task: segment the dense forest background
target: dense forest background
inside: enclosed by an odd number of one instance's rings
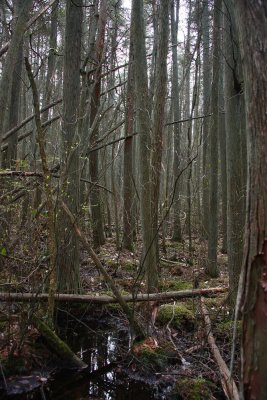
[[[134,338],[155,337],[155,316],[163,298],[178,298],[180,289],[187,289],[192,297],[214,288],[213,293],[228,291],[224,304],[233,323],[234,345],[240,319],[241,362],[240,389],[244,399],[267,399],[266,358],[267,330],[266,276],[267,260],[266,231],[267,183],[266,179],[267,29],[267,6],[261,2],[224,0],[133,0],[131,5],[120,0],[23,0],[0,0],[0,200],[0,249],[1,311],[11,325],[10,301],[20,304],[17,312],[44,335],[44,328],[57,332],[58,294],[65,294],[66,303],[75,295],[106,295],[115,297],[127,318]],[[142,294],[149,300],[141,320],[136,307],[128,306]],[[14,352],[9,338],[1,348],[8,349],[5,357]],[[37,300],[42,294],[49,306],[45,310]],[[17,335],[23,336],[26,328],[21,325]],[[38,323],[40,317],[45,319],[46,328]],[[231,395],[227,388],[229,398],[236,398],[235,387]],[[35,303],[25,304],[26,299],[36,299]],[[230,363],[233,370],[234,349]]]

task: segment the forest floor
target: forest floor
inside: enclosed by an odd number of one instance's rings
[[[135,345],[130,354],[128,344],[127,322],[118,305],[97,306],[93,305],[62,306],[58,314],[61,328],[60,335],[72,346],[76,339],[72,331],[71,339],[66,332],[66,326],[71,327],[74,320],[76,336],[88,326],[90,335],[102,335],[102,326],[123,332],[121,344],[117,341],[115,355],[113,359],[115,372],[125,374],[132,379],[149,383],[160,392],[145,398],[194,400],[225,399],[220,382],[220,374],[207,343],[200,303],[198,298],[167,302],[163,304],[155,303],[155,322],[152,334],[144,341]],[[0,339],[0,359],[2,387],[3,391],[8,384],[11,394],[20,393],[26,390],[46,387],[48,379],[52,372],[60,366],[53,354],[41,339],[37,330],[24,317],[32,312],[45,313],[45,306],[9,303],[2,303],[0,311],[1,334]],[[193,252],[189,254],[187,241],[180,243],[172,242],[169,238],[166,242],[166,252],[161,255],[160,291],[176,291],[195,288],[224,287],[228,286],[227,256],[218,252],[218,261],[220,272],[219,278],[213,279],[207,277],[204,272],[206,248],[206,243],[196,239],[193,243]],[[42,292],[46,286],[47,256],[45,252],[45,239],[42,233],[42,227],[38,226],[33,235],[26,234],[24,241],[14,241],[12,252],[15,256],[3,253],[0,279],[1,291],[20,292]],[[123,294],[129,294],[138,287],[138,292],[146,293],[144,276],[138,272],[140,242],[136,246],[135,253],[115,249],[114,238],[110,238],[97,254]],[[229,367],[231,357],[233,325],[232,314],[227,305],[227,294],[223,293],[204,299],[211,319],[213,333],[222,356]],[[97,271],[92,262],[84,252],[81,264],[82,293],[111,294],[110,290]],[[238,381],[239,328],[238,330],[233,377]],[[145,321],[147,309],[145,303],[137,303],[136,312]],[[46,398],[44,393],[41,398]],[[68,397],[75,399],[79,397]]]

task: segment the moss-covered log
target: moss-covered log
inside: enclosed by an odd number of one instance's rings
[[[130,295],[121,295],[121,296],[125,302],[159,301],[160,302],[176,299],[190,298],[202,296],[210,296],[228,291],[228,287],[218,287],[214,288],[173,291],[157,293]],[[97,296],[94,294],[81,295],[71,294],[55,294],[55,300],[61,302],[82,303],[105,304],[118,303],[118,299],[108,295]],[[39,294],[33,293],[14,293],[0,292],[0,301],[9,302],[23,302],[46,301],[48,300],[48,293],[43,293]]]
[[[80,369],[88,366],[71,350],[68,345],[57,336],[55,332],[50,329],[47,324],[46,324],[34,315],[30,318],[32,323],[39,332],[44,338],[48,344],[55,353],[65,364],[64,366],[67,368],[76,368]]]

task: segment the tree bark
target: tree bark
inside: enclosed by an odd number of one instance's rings
[[[158,220],[159,218],[158,213],[160,193],[160,186],[163,139],[163,135],[165,124],[165,108],[167,93],[167,61],[168,49],[169,27],[169,0],[162,0],[160,5],[159,16],[159,31],[157,47],[157,54],[155,70],[155,79],[154,100],[152,116],[153,121],[152,124],[152,148],[151,169],[152,191],[151,205],[152,209],[153,239],[153,246],[155,246],[156,257],[156,267],[159,268]]]
[[[142,235],[143,247],[141,263],[141,269],[146,275],[148,292],[152,292],[158,287],[158,273],[156,263],[156,255],[155,246],[153,246],[153,236],[152,209],[151,200],[152,192],[150,166],[151,152],[151,128],[149,110],[148,85],[147,68],[145,45],[145,33],[143,9],[143,0],[132,0],[132,22],[134,35],[135,85],[136,106],[137,122],[137,130],[139,134],[140,179],[140,197],[141,219]]]
[[[126,139],[124,143],[124,154],[123,183],[124,197],[123,220],[123,247],[131,251],[133,250],[133,209],[134,205],[133,198],[133,182],[132,184],[133,176],[133,140],[132,136],[133,132],[134,116],[134,82],[133,37],[133,33],[131,28],[130,37],[129,64],[128,67],[128,79],[127,83],[125,119],[125,135]]]
[[[214,5],[213,41],[213,73],[211,93],[211,114],[212,112],[209,134],[210,165],[209,178],[209,223],[208,246],[208,257],[206,269],[207,274],[212,277],[217,277],[219,274],[217,263],[217,252],[218,230],[218,136],[219,104],[219,84],[220,62],[221,49],[220,28],[222,0],[215,0]]]
[[[177,121],[181,119],[181,114],[179,96],[178,69],[178,58],[177,47],[178,35],[179,13],[180,1],[171,0],[171,31],[172,53],[172,112],[173,120]],[[172,240],[180,242],[182,241],[182,235],[180,215],[181,209],[180,193],[181,187],[179,180],[176,185],[175,190],[173,206],[174,218],[173,233]],[[173,173],[174,177],[178,176],[181,165],[181,151],[180,147],[181,135],[181,124],[174,124],[174,130],[173,128],[174,138],[174,150]]]
[[[122,299],[127,302],[157,301],[162,301],[175,299],[190,298],[202,296],[206,296],[228,292],[228,288],[214,287],[216,288],[196,289],[179,291],[155,293],[149,293],[129,295],[121,295]],[[75,294],[62,294],[57,293],[55,296],[55,300],[61,302],[85,303],[100,304],[107,304],[120,303],[114,292],[114,297],[107,295],[103,295],[97,296],[94,294],[79,295]],[[25,302],[48,301],[48,294],[44,293],[39,294],[37,293],[10,293],[0,292],[0,300],[4,302]]]
[[[266,154],[267,144],[267,122],[266,115],[267,93],[267,76],[266,72],[267,58],[267,3],[253,0],[238,0],[234,3],[241,47],[241,55],[244,71],[245,101],[246,107],[249,163],[248,170],[247,214],[243,263],[237,305],[237,311],[241,309],[243,318],[242,363],[241,386],[241,398],[247,400],[252,399],[263,400],[267,399],[267,381],[266,376],[267,354],[266,350],[267,346],[267,303],[266,299],[267,277],[267,162]]]
[[[242,261],[243,249],[244,219],[243,219],[245,195],[245,190],[242,177],[243,172],[242,163],[242,138],[245,134],[241,121],[245,119],[244,100],[243,88],[241,83],[243,79],[236,24],[234,16],[234,2],[231,0],[225,0],[225,22],[224,26],[225,38],[224,42],[225,68],[225,108],[226,112],[225,116],[226,124],[226,138],[227,180],[227,235],[228,263],[230,294],[230,301],[233,306],[235,304]]]
[[[15,67],[18,59],[19,49],[21,45],[21,40],[26,26],[27,20],[30,10],[32,6],[32,0],[25,0],[22,5],[18,10],[18,18],[14,28],[10,42],[9,49],[5,61],[2,73],[0,84],[0,147],[1,149],[2,142],[4,122],[6,114],[6,105],[8,101],[8,96],[11,85]],[[1,164],[2,152],[0,152],[0,166]]]
[[[80,174],[79,158],[80,156],[80,145],[77,133],[77,123],[79,112],[78,110],[80,97],[80,68],[81,46],[82,22],[82,0],[76,0],[75,3],[71,0],[67,0],[65,42],[64,59],[63,82],[63,112],[62,135],[61,166],[61,197],[73,214],[77,216],[80,204],[80,192],[79,188]],[[65,213],[59,210],[57,224],[58,248],[57,257],[58,289],[62,292],[71,292],[76,293],[80,290],[79,251],[79,247],[77,238]]]
[[[101,74],[103,58],[106,25],[107,21],[107,0],[102,0],[100,5],[99,18],[98,32],[95,49],[95,59],[97,63],[96,70],[94,74],[94,86],[91,99],[90,120],[90,126],[92,126],[98,116],[98,110],[100,106],[101,86]],[[90,200],[92,217],[93,237],[94,246],[96,249],[105,243],[104,227],[102,211],[102,202],[99,189],[96,185],[90,192]],[[89,163],[89,168],[90,178],[93,183],[97,183],[99,178],[99,152],[96,151],[90,154]],[[90,145],[94,144],[98,138],[99,132],[99,125],[97,121],[96,125],[91,134],[90,141]]]
[[[203,0],[202,22],[203,52],[203,114],[208,116],[210,108],[211,80],[210,48],[209,19],[209,15],[208,0]],[[203,238],[208,239],[209,203],[209,182],[208,175],[209,153],[209,119],[204,117],[203,122],[203,165],[202,196],[202,207],[203,211],[202,230],[202,234]]]

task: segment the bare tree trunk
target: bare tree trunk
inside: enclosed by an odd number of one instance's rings
[[[222,64],[222,70],[220,74],[219,101],[219,141],[220,155],[220,159],[221,191],[222,195],[221,206],[222,230],[222,245],[221,252],[225,254],[227,251],[227,174],[226,151],[226,135],[225,116],[224,81],[224,67]]]
[[[89,165],[90,177],[93,185],[90,191],[90,198],[93,229],[93,237],[94,247],[97,248],[105,243],[104,227],[102,211],[102,202],[99,187],[95,185],[98,181],[99,177],[99,152],[95,151],[90,154]],[[90,125],[92,126],[97,116],[100,104],[101,86],[101,74],[103,58],[105,35],[107,16],[107,0],[102,0],[100,6],[99,17],[98,34],[95,49],[95,58],[97,62],[96,70],[94,76],[94,87],[91,100],[90,121]],[[92,146],[98,138],[99,130],[99,124],[97,123],[91,134],[90,143]]]
[[[209,140],[210,140],[209,146],[210,154],[210,170],[209,203],[209,225],[208,248],[208,259],[206,269],[206,273],[212,277],[218,276],[219,272],[217,264],[217,252],[218,230],[218,136],[219,104],[219,83],[221,44],[220,35],[220,28],[221,14],[222,0],[215,0],[214,5],[213,41],[213,75],[211,93],[211,109],[212,115],[211,119]]]
[[[126,99],[125,135],[127,138],[124,143],[124,165],[123,172],[124,198],[123,221],[124,225],[123,230],[123,247],[131,251],[133,250],[133,209],[134,205],[133,196],[134,195],[133,190],[133,140],[132,133],[133,135],[134,112],[134,82],[133,45],[132,30],[131,28],[130,37],[129,64],[128,69],[128,75]]]
[[[171,0],[171,30],[172,52],[172,110],[173,120],[177,121],[181,119],[181,114],[179,98],[178,69],[178,57],[177,50],[178,34],[179,12],[180,0]],[[174,213],[174,218],[173,233],[172,240],[180,242],[182,241],[182,236],[180,216],[181,206],[180,196],[180,192],[181,188],[180,181],[177,181],[175,186],[174,203],[173,201]],[[174,156],[173,169],[174,181],[179,173],[181,166],[181,153],[180,149],[181,133],[181,124],[174,124],[173,133],[174,131]]]
[[[225,100],[226,112],[225,116],[226,120],[226,144],[227,150],[226,154],[227,162],[227,191],[228,195],[227,202],[227,237],[229,281],[231,305],[235,304],[243,253],[243,245],[244,223],[243,217],[245,193],[242,177],[242,136],[246,135],[242,130],[241,120],[245,118],[245,114],[243,98],[243,89],[241,83],[243,80],[240,55],[236,24],[234,16],[234,4],[232,0],[225,0],[225,23],[224,30],[225,34],[224,49],[224,53],[226,61],[225,70]]]
[[[249,158],[247,204],[247,217],[245,234],[244,263],[240,281],[237,309],[242,311],[243,319],[242,359],[241,380],[241,398],[248,400],[254,399],[263,400],[267,399],[267,381],[266,376],[267,354],[266,350],[267,346],[267,305],[266,298],[267,276],[266,272],[267,258],[267,160],[266,156],[267,142],[267,124],[266,115],[267,93],[267,78],[266,74],[267,56],[267,3],[250,0],[237,0],[235,4],[236,18],[241,46],[241,57],[244,69],[245,96],[247,123],[247,130],[249,142],[248,151]]]
[[[208,0],[203,0],[202,24],[203,40],[203,115],[208,115],[210,110],[211,80],[210,46],[209,21],[209,17]],[[207,117],[203,119],[203,175],[202,198],[203,219],[202,224],[202,236],[206,239],[208,238],[209,204],[209,181],[208,177],[209,151],[209,120]]]
[[[2,73],[0,84],[0,147],[1,149],[2,142],[3,130],[6,113],[6,106],[13,76],[15,67],[18,59],[19,49],[20,49],[22,37],[25,29],[29,13],[32,6],[32,0],[25,0],[22,5],[18,10],[18,17],[12,35],[7,55],[5,61]],[[1,165],[2,152],[0,152],[0,163]]]
[[[22,80],[21,77],[22,73],[23,57],[23,37],[22,37],[18,48],[17,57],[14,68],[10,90],[10,103],[8,108],[7,125],[8,130],[12,129],[18,124],[19,116],[21,85]],[[17,133],[9,137],[7,141],[8,146],[6,151],[5,158],[3,162],[3,166],[10,169],[14,168],[17,158],[17,137],[18,139]],[[14,4],[14,11],[16,17],[20,14],[20,9],[23,3],[17,0]],[[13,28],[15,28],[15,22]]]
[[[55,69],[55,65],[56,59],[55,55],[57,44],[57,34],[58,12],[58,0],[52,5],[51,15],[50,34],[49,43],[49,47],[48,66],[46,79],[45,86],[45,106],[49,104],[51,99]],[[43,120],[44,122],[48,120],[49,112],[48,108],[43,114]]]
[[[134,43],[135,77],[136,111],[137,109],[137,130],[139,134],[140,179],[140,198],[141,220],[142,231],[143,251],[141,262],[141,269],[146,273],[148,292],[152,292],[156,290],[158,285],[158,273],[156,263],[156,257],[155,246],[153,246],[153,230],[151,210],[151,197],[152,193],[150,168],[151,150],[151,136],[150,132],[151,128],[149,110],[148,85],[146,56],[145,45],[145,33],[143,9],[143,0],[132,0],[132,19]]]
[[[65,41],[64,54],[63,89],[63,113],[62,136],[61,171],[62,171],[61,182],[61,195],[63,200],[76,218],[77,216],[80,204],[80,190],[79,186],[80,178],[80,165],[79,161],[80,151],[80,145],[77,133],[78,110],[80,99],[80,67],[81,45],[82,21],[82,0],[75,0],[75,5],[71,0],[67,0]],[[57,224],[58,248],[58,257],[57,261],[58,273],[58,289],[62,292],[69,292],[78,293],[80,286],[79,257],[79,246],[77,238],[68,218],[60,209]]]
[[[169,27],[168,21],[169,19],[169,0],[162,0],[161,2],[159,14],[159,37],[157,47],[157,54],[155,76],[155,89],[153,113],[152,137],[152,153],[151,166],[152,172],[151,176],[152,184],[152,196],[151,200],[152,212],[153,236],[153,243],[157,256],[157,266],[159,266],[159,258],[158,235],[158,211],[159,203],[160,185],[161,169],[162,153],[163,135],[165,120],[165,107],[167,92],[167,59],[168,49]]]

